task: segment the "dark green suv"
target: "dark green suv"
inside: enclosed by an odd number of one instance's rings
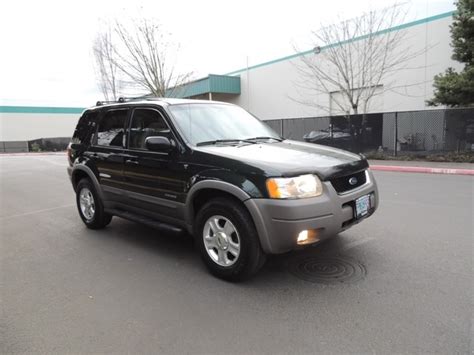
[[[162,230],[177,232],[186,231],[193,235],[205,263],[213,274],[228,280],[238,280],[251,276],[264,264],[266,254],[283,253],[300,247],[317,243],[359,222],[373,213],[378,206],[378,195],[375,180],[364,157],[329,147],[283,139],[265,124],[237,106],[221,102],[170,99],[148,99],[101,105],[85,110],[80,119],[68,150],[69,164],[68,171],[76,195],[79,214],[87,227],[94,229],[103,228],[116,216],[147,224]]]

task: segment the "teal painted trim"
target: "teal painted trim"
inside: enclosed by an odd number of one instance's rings
[[[211,93],[240,94],[241,90],[240,83],[240,77],[236,76],[229,76],[209,74],[209,76],[183,85],[169,90],[166,95],[168,97],[187,98],[199,95]]]
[[[210,92],[215,93],[238,94],[242,93],[241,92],[240,77],[233,77],[218,75],[213,75],[209,75],[210,88]]]
[[[84,108],[66,107],[48,107],[26,106],[0,106],[0,113],[20,113],[43,114],[81,114],[85,110]]]
[[[371,35],[380,35],[391,32],[411,27],[418,25],[427,23],[448,17],[452,17],[456,11],[451,11],[449,12],[443,13],[422,19],[417,20],[386,29],[374,33]],[[258,68],[280,62],[289,60],[298,57],[313,53],[313,49],[305,51],[279,58],[266,62],[258,64],[230,72],[224,75],[233,75],[241,73],[250,70]],[[324,51],[326,49],[356,41],[364,39],[369,37],[369,35],[363,35],[358,37],[348,40],[336,43],[321,47],[321,51]]]

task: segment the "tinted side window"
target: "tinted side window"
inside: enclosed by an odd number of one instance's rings
[[[98,114],[98,111],[86,111],[80,118],[74,132],[72,142],[75,143],[79,143],[86,144],[90,143],[91,133],[92,135],[93,129],[91,128],[95,127],[96,122]]]
[[[124,139],[124,128],[127,117],[128,109],[118,109],[114,110],[111,110],[105,113],[104,117],[102,118],[97,131],[97,145],[106,146],[111,146],[122,147]]]
[[[133,115],[129,135],[129,149],[146,149],[145,142],[147,137],[168,135],[170,132],[168,127],[162,115],[157,111],[149,109],[135,109]]]

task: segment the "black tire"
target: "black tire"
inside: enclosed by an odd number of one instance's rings
[[[249,278],[258,272],[265,262],[266,257],[261,248],[257,232],[252,219],[245,207],[239,202],[229,198],[220,197],[211,200],[204,205],[198,212],[194,224],[194,237],[204,262],[212,274],[222,279],[230,281],[241,281]],[[204,228],[207,221],[212,217],[217,215],[222,216],[229,220],[235,228],[238,234],[240,248],[240,252],[238,256],[231,266],[222,266],[212,259],[207,250],[204,241]]]
[[[87,227],[91,229],[101,229],[105,227],[110,223],[112,219],[112,215],[105,213],[103,203],[98,194],[94,186],[89,179],[85,178],[85,179],[80,180],[76,188],[76,202],[79,214],[82,220]],[[91,218],[87,218],[83,213],[81,209],[80,202],[80,198],[81,192],[85,189],[91,192],[94,202],[95,210]]]

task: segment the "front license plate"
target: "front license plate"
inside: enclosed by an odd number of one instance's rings
[[[365,195],[355,200],[356,210],[356,218],[360,218],[368,214],[370,207],[370,195]]]

